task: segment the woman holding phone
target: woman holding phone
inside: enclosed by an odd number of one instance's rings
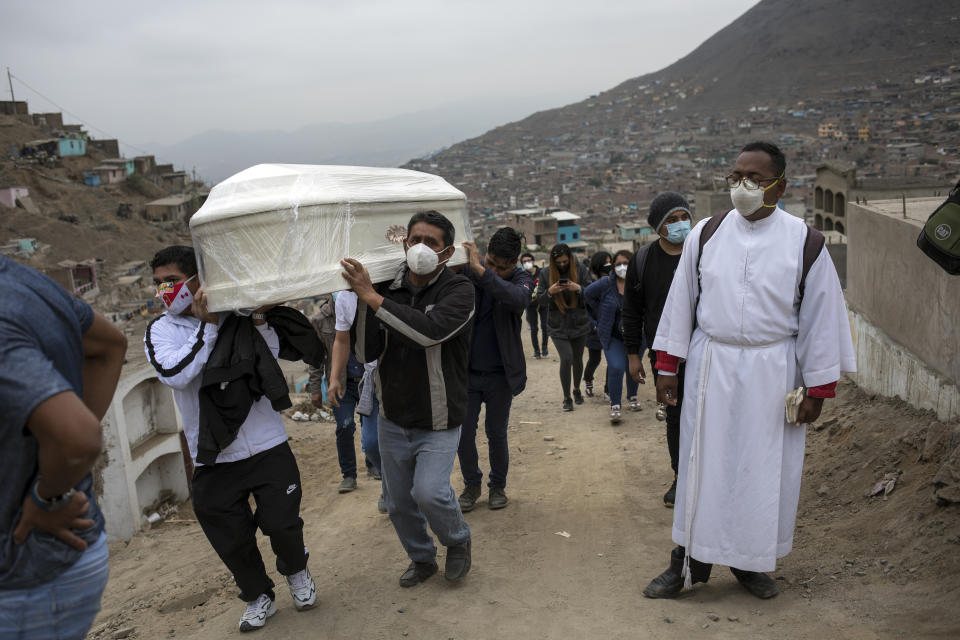
[[[560,243],[551,248],[549,263],[549,278],[541,278],[538,295],[549,294],[547,329],[560,358],[560,378],[563,395],[563,411],[572,411],[574,402],[582,405],[583,397],[579,389],[583,371],[583,353],[587,336],[591,331],[593,326],[587,313],[584,298],[584,289],[592,280],[586,265],[577,262],[568,245]],[[573,388],[571,397],[571,380]]]

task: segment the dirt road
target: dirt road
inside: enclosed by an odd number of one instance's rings
[[[561,413],[556,360],[530,361],[528,390],[514,401],[510,431],[509,507],[496,512],[486,509],[486,495],[467,519],[473,531],[473,569],[461,586],[450,586],[439,575],[412,589],[399,588],[397,579],[408,563],[388,518],[376,511],[379,484],[364,475],[354,493],[339,495],[333,424],[287,422],[303,476],[305,534],[321,602],[315,610],[296,613],[265,539],[261,546],[278,587],[279,611],[255,637],[358,639],[502,639],[765,638],[829,638],[960,637],[960,626],[955,619],[958,581],[957,547],[938,534],[931,570],[922,564],[901,581],[870,557],[870,543],[890,533],[869,528],[833,538],[823,521],[840,516],[821,513],[804,518],[822,501],[821,479],[805,477],[796,549],[776,570],[782,595],[765,602],[746,594],[726,569],[717,567],[710,582],[673,601],[646,600],[640,593],[647,582],[665,568],[672,545],[668,535],[673,512],[663,507],[662,496],[671,479],[663,423],[656,421],[651,385],[640,388],[644,411],[625,414],[621,426],[610,426],[604,401],[591,399],[571,413]],[[236,597],[232,580],[205,540],[187,504],[176,519],[111,547],[111,578],[90,638],[235,638],[243,605]],[[960,534],[956,507],[939,514],[947,535]],[[458,468],[452,480],[457,493],[463,487]],[[826,440],[829,432],[811,432],[808,438]]]

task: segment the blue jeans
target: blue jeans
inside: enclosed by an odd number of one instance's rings
[[[486,404],[485,429],[488,441],[490,472],[487,486],[505,488],[509,461],[507,437],[508,422],[513,395],[504,372],[486,373],[471,371],[469,375],[467,412],[462,429],[458,453],[465,485],[480,486],[483,475],[479,467],[479,458],[476,443],[479,416],[482,404]]]
[[[633,380],[629,373],[626,348],[623,341],[612,337],[604,353],[606,358],[608,375],[607,380],[611,407],[620,405],[623,388],[623,380],[626,375],[627,398],[632,398],[637,395],[638,383]]]
[[[338,458],[343,478],[357,476],[357,466],[354,444],[355,422],[355,410],[360,398],[359,393],[359,382],[348,380],[339,407],[332,408],[336,421],[336,439]],[[361,446],[366,458],[367,466],[372,466],[379,475],[381,468],[381,464],[378,440],[378,401],[374,395],[373,412],[370,416],[361,416]]]
[[[76,563],[51,582],[30,589],[14,590],[0,590],[0,638],[7,640],[83,640],[101,607],[101,597],[107,583],[108,573],[108,551],[106,535],[102,534],[96,543],[90,546]]]
[[[436,550],[432,537],[427,530],[427,523],[445,547],[462,546],[470,540],[470,529],[463,517],[450,480],[461,432],[459,427],[445,430],[409,429],[400,426],[381,415],[379,421],[379,442],[382,461],[383,493],[390,518],[409,559],[424,563],[435,562]]]

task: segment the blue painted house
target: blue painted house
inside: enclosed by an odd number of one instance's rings
[[[124,177],[132,175],[136,169],[134,159],[120,158],[103,159],[103,165],[121,167],[124,171]]]
[[[86,140],[83,138],[62,138],[58,140],[58,154],[60,157],[75,156],[86,156]]]
[[[575,251],[583,251],[587,245],[581,238],[580,220],[582,216],[566,211],[558,211],[547,214],[557,220],[557,242],[567,244]]]
[[[642,238],[651,234],[652,234],[652,229],[646,223],[618,223],[617,228],[620,239],[624,241],[631,241],[637,238]]]

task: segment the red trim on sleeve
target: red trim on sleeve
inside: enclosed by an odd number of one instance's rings
[[[661,350],[662,351],[657,351],[657,357],[656,366],[657,370],[672,373],[677,373],[679,366],[679,358]]]
[[[838,383],[835,381],[831,383],[808,388],[807,393],[807,397],[820,398],[834,398],[836,394],[835,393],[836,387]]]

